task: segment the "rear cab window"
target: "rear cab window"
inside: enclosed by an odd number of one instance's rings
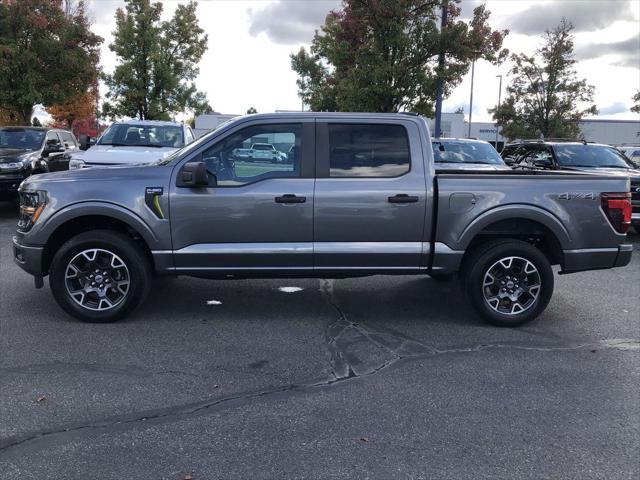
[[[394,124],[382,124],[328,123],[329,165],[329,177],[397,177],[410,172],[411,160],[408,135],[406,130],[402,125]]]

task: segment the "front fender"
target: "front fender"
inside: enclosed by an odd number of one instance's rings
[[[159,248],[163,248],[154,232],[142,218],[132,211],[119,205],[102,201],[89,201],[87,202],[81,202],[69,205],[60,210],[55,212],[50,217],[45,218],[43,223],[39,225],[37,222],[33,229],[29,234],[29,244],[34,245],[45,245],[48,239],[60,226],[69,221],[85,216],[103,216],[112,218],[121,221],[129,226],[137,232],[145,241],[151,249]]]

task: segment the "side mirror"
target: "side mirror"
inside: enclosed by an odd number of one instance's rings
[[[206,168],[205,163],[201,161],[195,161],[193,162],[189,162],[184,165],[180,171],[178,177],[177,186],[180,187],[193,188],[209,186],[209,179]]]
[[[503,160],[507,166],[512,166],[516,164],[516,159],[513,157],[508,156],[508,157],[503,158]]]
[[[79,138],[80,149],[85,151],[94,143],[91,138],[87,135],[85,134],[81,134]]]
[[[55,153],[59,153],[64,152],[64,147],[60,144],[49,144],[44,147],[42,155],[44,157],[48,157],[50,154]]]

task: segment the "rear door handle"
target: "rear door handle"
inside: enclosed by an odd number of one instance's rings
[[[398,195],[388,197],[388,201],[391,203],[416,203],[420,200],[418,196],[412,196],[405,194],[396,194]]]
[[[275,197],[275,202],[278,203],[305,203],[306,201],[306,197],[301,196],[297,196],[294,194],[286,194],[281,196]]]

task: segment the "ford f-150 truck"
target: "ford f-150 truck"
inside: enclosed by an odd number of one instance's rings
[[[629,179],[572,172],[518,171],[473,172],[456,170],[435,172],[430,134],[425,118],[403,114],[306,113],[256,114],[234,120],[150,166],[85,169],[29,177],[20,186],[21,214],[14,242],[15,262],[34,277],[38,288],[47,274],[53,295],[62,308],[80,320],[104,322],[124,317],[143,301],[150,288],[152,276],[187,275],[219,279],[257,277],[298,277],[339,278],[383,274],[447,276],[460,273],[462,289],[478,314],[491,323],[503,326],[517,326],[540,315],[550,300],[554,286],[553,264],[563,273],[625,266],[630,260],[633,246],[625,241],[631,213]],[[241,145],[276,136],[293,145],[289,164],[256,164],[239,167],[232,154]]]

